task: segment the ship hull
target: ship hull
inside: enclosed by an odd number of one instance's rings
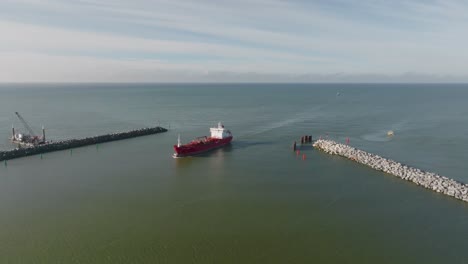
[[[181,157],[193,156],[201,154],[219,148],[229,145],[233,138],[231,135],[231,137],[220,139],[210,139],[209,141],[202,144],[191,144],[183,145],[179,147],[175,144],[174,147],[175,152],[173,156],[176,158]]]

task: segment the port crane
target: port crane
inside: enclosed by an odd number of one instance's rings
[[[23,117],[17,112],[15,112],[16,115],[26,129],[29,133],[29,135],[25,135],[20,133],[15,133],[15,129],[13,127],[12,130],[12,141],[15,143],[23,144],[28,145],[36,145],[45,143],[45,131],[43,126],[42,129],[42,138],[36,135],[32,129]]]
[[[32,129],[21,115],[17,112],[14,113],[16,114],[18,118],[26,129],[28,130],[30,136],[33,137],[37,137]]]

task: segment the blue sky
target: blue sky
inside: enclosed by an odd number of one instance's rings
[[[468,81],[468,2],[459,0],[373,1],[324,0],[316,1],[242,0],[195,1],[177,0],[83,0],[79,1],[59,0],[1,0],[0,8],[0,82],[42,81],[61,82],[123,82],[262,81],[268,82],[285,81],[384,81]]]

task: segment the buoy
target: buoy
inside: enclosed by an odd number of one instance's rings
[[[40,158],[43,159],[43,154],[41,152]]]
[[[72,157],[73,151],[73,149],[70,149],[70,154]]]
[[[296,141],[294,141],[293,146],[293,151],[296,151]]]
[[[7,160],[4,160],[4,166],[7,167]]]
[[[350,139],[349,141],[349,137],[347,137],[346,140],[346,144],[349,145]]]
[[[299,150],[296,150],[296,155],[299,156],[300,152]]]
[[[302,156],[302,160],[305,160],[306,159],[306,155],[304,153]]]

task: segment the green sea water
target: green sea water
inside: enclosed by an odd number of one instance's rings
[[[12,85],[2,84],[0,88],[0,149],[14,148],[8,140],[12,125],[24,131],[13,112],[19,111],[36,132],[44,125],[49,140],[91,136],[159,124],[170,131],[166,133],[52,153],[13,160],[0,164],[0,263],[468,263],[468,204],[433,192],[342,158],[328,155],[303,145],[301,152],[307,155],[304,161],[291,150],[292,142],[304,135],[328,137],[343,142],[348,136],[353,146],[467,183],[468,133],[468,85],[458,84],[146,84],[62,84]],[[183,142],[209,133],[209,127],[216,125],[219,120],[235,135],[232,145],[194,158],[175,159],[171,157],[179,133]],[[390,138],[385,134],[392,129],[395,135]]]

